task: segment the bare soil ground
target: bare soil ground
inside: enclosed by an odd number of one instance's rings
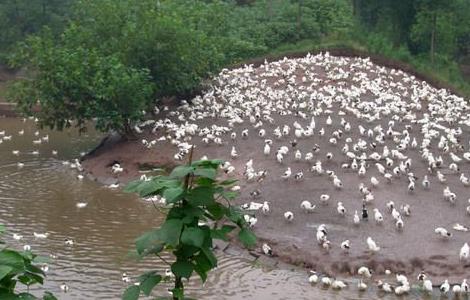
[[[374,167],[369,169],[366,178],[359,178],[356,171],[341,169],[341,164],[346,161],[341,158],[341,146],[328,144],[328,138],[335,128],[325,127],[326,132],[324,137],[315,136],[311,139],[298,141],[297,148],[304,153],[310,150],[315,143],[320,145],[324,168],[333,170],[340,174],[344,186],[343,190],[335,190],[327,176],[319,176],[307,172],[304,180],[299,182],[281,180],[280,176],[288,165],[295,171],[307,169],[305,162],[295,162],[291,154],[282,167],[271,157],[264,156],[262,150],[265,140],[256,136],[256,131],[251,130],[249,138],[230,141],[225,146],[207,145],[195,138],[190,142],[196,146],[195,158],[206,155],[210,158],[230,159],[230,148],[235,146],[240,156],[231,162],[236,168],[235,177],[240,179],[241,195],[236,201],[238,205],[252,200],[249,193],[256,189],[262,190],[262,198],[256,201],[271,201],[272,214],[265,216],[260,215],[255,230],[261,241],[268,241],[273,248],[275,255],[283,261],[313,269],[334,276],[342,274],[354,275],[359,266],[365,265],[382,275],[386,269],[411,275],[415,275],[424,270],[434,281],[449,278],[452,283],[470,275],[470,264],[459,262],[459,251],[464,242],[470,241],[470,232],[452,231],[454,238],[444,241],[435,235],[434,228],[441,226],[451,229],[454,223],[470,226],[470,219],[465,210],[470,191],[459,182],[459,174],[448,174],[448,184],[460,199],[452,206],[441,198],[444,185],[440,184],[435,176],[430,176],[431,184],[430,190],[421,189],[420,181],[427,172],[425,164],[416,164],[412,170],[418,178],[417,189],[414,193],[407,192],[407,177],[396,178],[388,185]],[[176,147],[168,143],[158,143],[153,149],[146,149],[141,142],[143,138],[151,140],[162,136],[161,131],[155,135],[146,130],[136,141],[108,141],[84,160],[83,165],[86,171],[99,181],[106,183],[114,181],[125,183],[139,176],[139,169],[144,165],[171,167],[177,163],[173,158]],[[361,211],[361,196],[357,188],[360,182],[369,183],[370,176],[380,178],[381,184],[373,190],[376,202],[368,209],[372,217],[372,207],[378,207],[385,216],[384,224],[377,225],[371,217],[368,222],[362,221],[359,226],[353,226],[352,217],[355,210]],[[391,200],[398,205],[411,204],[412,213],[410,217],[404,217],[405,227],[403,231],[397,231],[394,222],[386,210],[385,203]],[[244,166],[248,159],[253,159],[255,169],[267,169],[269,176],[261,183],[248,183],[242,179]],[[327,225],[333,246],[329,252],[319,247],[315,239],[316,226],[323,223]],[[316,211],[310,214],[301,211],[299,206],[302,200],[309,200],[318,205]],[[367,249],[365,240],[370,235],[382,248],[379,253],[371,254]],[[363,124],[357,118],[347,118],[353,129],[350,135],[353,139],[359,138],[358,125]],[[336,201],[342,201],[348,210],[346,217],[339,216],[336,211]],[[112,174],[110,166],[117,161],[124,167],[124,172],[118,175]],[[275,124],[292,123],[295,116],[276,116]],[[351,239],[351,251],[345,254],[338,245],[347,239]],[[332,197],[328,205],[323,206],[317,202],[321,194],[328,194]],[[291,223],[286,223],[282,215],[288,210],[294,212],[295,220]],[[367,129],[380,124],[386,128],[388,120],[383,119],[367,123]],[[421,160],[419,152],[415,151],[406,154],[416,162]],[[338,159],[326,162],[323,155],[331,151]],[[335,84],[327,79],[320,67],[316,74],[328,84]],[[470,131],[464,127],[463,144],[468,145]],[[461,172],[470,174],[470,164],[461,164]],[[326,115],[316,118],[318,124],[325,124]],[[202,120],[201,128],[218,121]],[[270,133],[277,126],[269,124],[263,128]],[[339,124],[340,116],[332,114],[334,124]],[[397,124],[396,131],[405,129],[405,124]],[[244,126],[236,126],[234,131],[240,132]],[[387,144],[391,149],[394,143],[387,140]],[[417,127],[412,134],[420,135]],[[339,110],[338,106],[333,106],[332,110]],[[282,143],[289,144],[288,138]]]

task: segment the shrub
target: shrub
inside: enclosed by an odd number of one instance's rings
[[[101,130],[108,130],[113,129],[125,134],[130,134],[131,123],[143,118],[142,110],[147,108],[152,95],[153,87],[150,82],[149,72],[144,69],[138,69],[127,67],[115,56],[105,56],[95,49],[91,48],[59,46],[55,45],[50,38],[45,35],[41,37],[33,37],[28,40],[26,51],[16,58],[28,62],[34,70],[33,78],[20,80],[15,83],[9,96],[10,100],[18,103],[20,110],[29,115],[36,105],[40,106],[39,116],[41,125],[59,129],[72,126],[72,120],[76,120],[76,124],[80,129],[84,129],[88,121],[95,119],[97,128]]]
[[[217,169],[222,162],[218,160],[203,160],[176,167],[169,176],[156,176],[147,181],[138,180],[130,183],[125,190],[129,192],[136,192],[143,197],[159,195],[165,198],[167,204],[172,206],[167,213],[165,222],[158,228],[144,234],[135,241],[138,254],[143,257],[150,256],[156,256],[169,266],[174,275],[173,299],[184,300],[184,289],[183,278],[189,279],[195,271],[203,282],[207,281],[207,273],[217,267],[217,259],[213,251],[213,239],[228,240],[228,234],[238,227],[238,237],[245,246],[253,246],[257,239],[247,225],[239,209],[231,204],[231,200],[238,194],[227,189],[237,181],[231,180],[220,181],[216,179]],[[134,300],[138,298],[141,292],[148,296],[156,285],[160,283],[163,277],[156,270],[152,270],[139,277],[140,286],[130,286],[123,295],[123,300]],[[175,258],[170,262],[160,257],[163,252],[169,253]]]

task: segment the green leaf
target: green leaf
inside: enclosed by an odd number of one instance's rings
[[[191,205],[196,206],[206,206],[210,205],[214,203],[214,189],[211,187],[202,186],[204,187],[197,187],[193,189],[188,193],[187,192],[186,198],[190,201]]]
[[[0,289],[0,299],[5,300],[19,300],[18,296],[8,290],[4,290]]]
[[[4,265],[9,266],[15,269],[16,270],[22,270],[24,267],[24,258],[17,252],[12,250],[4,249],[0,252],[0,265]]]
[[[212,229],[211,232],[211,237],[215,239],[220,239],[226,241],[228,240],[227,234],[231,232],[235,227],[236,226],[227,225],[223,225],[221,229]]]
[[[32,283],[32,279],[28,276],[25,274],[21,275],[20,275],[17,277],[19,282],[25,285],[30,285]]]
[[[194,222],[195,220],[195,218],[201,218],[204,214],[205,213],[204,210],[198,207],[189,206],[189,205],[183,208],[182,207],[182,211],[184,215],[184,216],[182,219],[183,223],[188,224],[190,224]]]
[[[27,265],[25,269],[29,272],[36,274],[45,275],[43,271],[38,267],[33,265]]]
[[[28,276],[29,276],[31,280],[31,284],[33,284],[38,283],[42,285],[44,283],[44,279],[43,276],[33,273],[28,273],[30,272],[26,273],[27,275]]]
[[[184,244],[193,246],[197,247],[201,247],[202,246],[204,241],[205,235],[204,231],[196,227],[186,227],[183,231],[181,236],[181,240]]]
[[[232,206],[231,205],[227,211],[227,217],[234,223],[238,225],[245,223],[244,219],[243,219],[241,211],[239,208]]]
[[[182,178],[191,173],[194,171],[194,167],[188,166],[176,166],[172,171],[169,176],[171,178]]]
[[[31,261],[34,260],[35,256],[31,251],[23,251],[21,252],[18,253],[27,261]]]
[[[136,187],[136,191],[138,192],[141,197],[146,197],[151,195],[156,194],[161,190],[164,188],[156,182],[152,181],[143,181],[145,182],[141,182],[141,184]]]
[[[168,211],[167,215],[167,219],[181,219],[185,217],[186,213],[184,208],[178,206],[174,206]]]
[[[29,293],[25,293],[27,292],[18,294],[17,299],[20,300],[37,300],[38,298],[33,295]]]
[[[213,247],[213,241],[211,237],[210,227],[206,225],[202,226],[199,226],[200,229],[204,231],[205,238],[204,239],[203,248],[209,248],[209,249]]]
[[[44,300],[59,300],[50,292],[46,291],[44,294],[43,299]]]
[[[41,256],[37,256],[31,261],[34,263],[39,264],[48,263],[50,262],[50,258],[49,257]]]
[[[197,177],[196,180],[197,186],[205,186],[209,187],[214,185],[215,180],[203,177]]]
[[[256,237],[252,231],[246,228],[242,228],[239,233],[238,235],[240,240],[246,247],[250,247],[255,245],[256,243]]]
[[[0,265],[0,281],[12,271],[13,269],[12,267],[4,265]]]
[[[190,262],[186,261],[176,261],[171,265],[171,269],[174,274],[179,277],[187,278],[189,279],[193,271],[193,266]]]
[[[234,230],[236,227],[237,226],[229,225],[224,225],[220,228],[220,232],[221,231],[227,234]]]
[[[214,254],[212,250],[209,248],[205,247],[201,249],[203,253],[209,262],[212,268],[218,267],[217,266],[217,259]]]
[[[180,186],[178,187],[165,189],[163,193],[163,197],[166,199],[166,203],[174,203],[181,199],[183,199],[182,198],[184,194],[184,188]]]
[[[177,180],[169,179],[168,177],[164,176],[157,176],[152,179],[153,180],[147,181],[142,181],[137,187],[136,185],[135,191],[138,192],[141,197],[145,197],[150,195],[159,194],[160,194],[163,189],[166,188],[171,188],[176,187],[180,185],[180,182]]]
[[[161,236],[160,229],[155,229],[145,233],[135,240],[136,247],[138,254],[142,255],[143,253],[148,251],[148,249],[153,249],[152,253],[156,253],[160,252],[163,248],[164,243],[162,240]],[[158,251],[156,250],[161,249]]]
[[[4,233],[6,229],[4,225],[2,224],[0,224],[0,234]]]
[[[200,248],[193,246],[188,245],[184,245],[184,246],[179,248],[178,250],[173,252],[173,254],[181,259],[188,259],[192,257],[195,254],[200,251]]]
[[[195,170],[193,174],[196,176],[198,176],[210,179],[215,179],[217,171],[216,170],[216,169],[211,168],[207,168],[201,169],[199,168]]]
[[[233,184],[239,181],[235,179],[229,179],[227,180],[226,180],[219,182],[219,185],[226,186],[232,185]]]
[[[124,189],[124,192],[128,192],[129,193],[133,192],[137,192],[139,185],[144,181],[139,180],[135,180],[130,182],[129,182]]]
[[[169,177],[163,176],[159,176],[157,177],[158,181],[156,183],[160,186],[164,188],[172,188],[176,187],[181,186],[181,181],[178,179],[172,179]]]
[[[165,243],[175,247],[179,244],[179,241],[183,225],[183,221],[176,219],[167,219],[160,229],[160,237]]]
[[[221,204],[216,202],[214,202],[214,204],[206,207],[208,212],[212,215],[215,220],[219,220],[222,219],[226,212],[226,208]]]
[[[151,271],[142,275],[139,277],[140,287],[141,291],[147,296],[149,296],[154,287],[162,280],[162,276],[157,274],[155,274],[155,271]]]
[[[206,281],[207,277],[207,272],[212,269],[210,262],[208,260],[202,252],[194,258],[195,265],[194,266],[194,270],[200,277],[203,283]]]
[[[140,292],[140,287],[138,286],[132,285],[126,289],[122,297],[122,300],[136,300],[139,298]]]
[[[219,165],[223,164],[223,161],[221,160],[200,160],[192,163],[191,165],[195,167],[209,167],[211,168],[216,169],[220,166]]]
[[[234,191],[226,191],[228,192],[224,192],[223,195],[226,199],[231,200],[233,200],[237,198],[239,194],[238,192]]]

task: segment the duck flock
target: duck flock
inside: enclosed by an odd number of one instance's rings
[[[245,219],[263,242],[259,252],[312,268],[308,281],[339,289],[348,287],[335,276],[348,274],[358,279],[358,290],[365,290],[372,284],[387,293],[406,294],[414,285],[428,293],[436,286],[445,294],[451,291],[457,294],[470,292],[465,277],[470,274],[469,262],[470,180],[469,106],[466,100],[443,89],[437,89],[405,72],[376,65],[370,59],[338,57],[325,53],[265,63],[257,67],[246,65],[240,68],[222,71],[204,94],[173,108],[165,107],[155,108],[156,120],[148,120],[134,127],[144,137],[139,141],[147,152],[167,156],[168,160],[184,163],[192,146],[200,159],[220,158],[225,160],[222,176],[237,178],[239,182],[232,189],[242,193],[237,203],[245,212]]]

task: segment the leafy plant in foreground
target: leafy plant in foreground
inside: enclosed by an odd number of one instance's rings
[[[202,160],[188,163],[188,165],[176,167],[169,176],[156,176],[147,181],[138,180],[130,182],[125,191],[138,193],[143,197],[159,195],[165,198],[167,204],[171,205],[165,221],[161,226],[142,235],[136,241],[137,252],[141,257],[150,256],[156,256],[169,266],[174,275],[174,287],[172,291],[173,299],[178,300],[185,299],[183,278],[189,279],[195,271],[204,283],[208,273],[217,266],[217,259],[213,251],[213,239],[228,240],[228,234],[238,227],[238,237],[245,246],[253,246],[256,242],[256,237],[248,227],[239,209],[230,204],[230,200],[237,196],[236,192],[227,189],[237,181],[233,180],[220,181],[216,179],[218,166],[223,162],[219,160]],[[132,285],[124,292],[123,300],[137,300],[141,292],[148,296],[156,285],[162,281],[162,277],[155,269],[139,276],[140,286]],[[161,256],[164,252],[169,253],[175,258],[171,263]]]
[[[5,300],[29,300],[40,299],[28,292],[17,292],[15,290],[18,283],[20,283],[28,287],[28,291],[30,286],[37,284],[43,284],[45,274],[41,269],[34,265],[34,263],[39,257],[30,251],[19,252],[5,247],[0,247],[0,299]],[[49,292],[45,292],[42,300],[56,300],[58,299]],[[4,233],[5,229],[4,225],[0,225],[0,236]],[[4,241],[0,240],[0,244],[4,245]]]

